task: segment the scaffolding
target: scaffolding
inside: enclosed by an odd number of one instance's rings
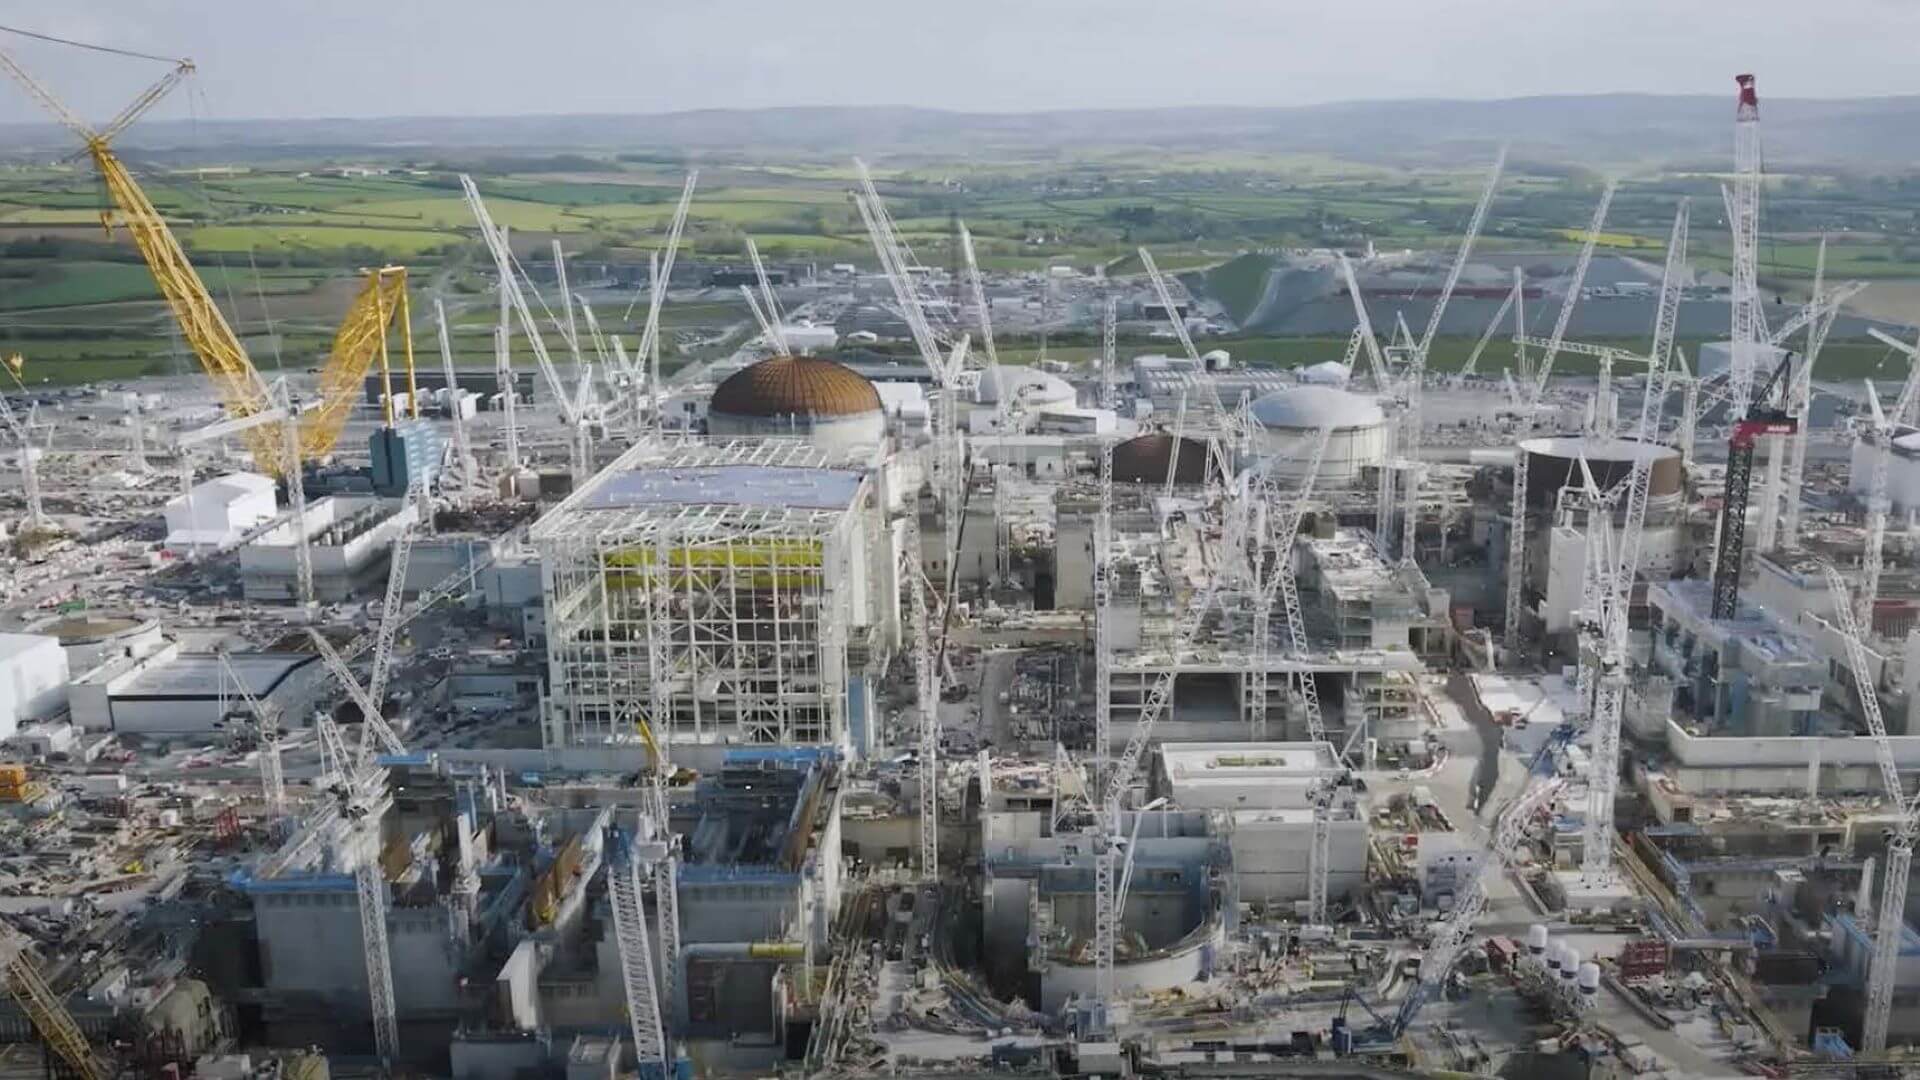
[[[547,739],[550,747],[638,743],[643,723],[665,744],[819,745],[845,742],[850,645],[863,645],[887,599],[873,594],[893,581],[871,461],[791,439],[662,445],[643,441],[535,524],[530,537],[546,568],[550,679]]]

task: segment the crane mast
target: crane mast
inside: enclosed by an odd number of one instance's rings
[[[919,844],[922,876],[931,883],[939,880],[938,843],[938,818],[939,682],[932,638],[930,606],[926,581],[920,569],[920,536],[917,507],[906,514],[902,562],[910,593],[910,639],[914,663],[918,717],[919,819]]]
[[[1549,343],[1540,360],[1532,391],[1531,403],[1536,404],[1543,400],[1554,363],[1569,325],[1572,313],[1580,298],[1586,276],[1612,200],[1618,183],[1610,180],[1605,186],[1591,218],[1560,307]]]
[[[1871,737],[1887,798],[1900,817],[1888,840],[1881,895],[1867,973],[1867,989],[1863,1025],[1862,1050],[1874,1055],[1885,1050],[1895,987],[1915,837],[1920,830],[1920,792],[1909,799],[1903,791],[1879,701],[1877,688],[1862,638],[1862,625],[1855,619],[1844,580],[1829,563],[1822,566],[1835,607],[1836,618]]]
[[[1117,361],[1116,339],[1117,335],[1117,299],[1110,295],[1106,298],[1103,308],[1102,337],[1102,362],[1100,395],[1100,406],[1105,409],[1117,409],[1116,383],[1117,379],[1116,367]]]
[[[1729,396],[1735,416],[1745,413],[1759,355],[1759,346],[1765,333],[1757,276],[1757,260],[1761,159],[1758,102],[1753,74],[1735,75],[1738,90],[1734,131],[1734,178],[1727,197],[1733,252],[1731,354],[1729,365]]]
[[[224,675],[233,681],[239,694],[252,712],[258,735],[263,798],[269,813],[277,817],[286,813],[286,798],[280,746],[281,734],[278,711],[269,709],[257,700],[244,680],[233,667],[227,653],[221,650],[217,655]]]
[[[1871,380],[1866,383],[1867,400],[1870,406],[1874,456],[1867,501],[1866,533],[1862,561],[1862,586],[1854,601],[1854,618],[1868,635],[1872,633],[1872,609],[1878,598],[1880,582],[1884,569],[1884,547],[1887,524],[1891,509],[1889,478],[1894,440],[1901,425],[1907,423],[1920,392],[1920,344],[1909,345],[1892,338],[1876,328],[1869,332],[1908,359],[1908,373],[1891,412],[1883,412]]]
[[[434,302],[437,336],[442,359],[443,375],[448,392],[449,416],[452,428],[454,454],[460,466],[463,490],[467,499],[475,498],[479,493],[480,486],[477,463],[472,452],[460,403],[460,394],[444,307],[437,297]]]
[[[611,829],[607,842],[608,864],[608,893],[620,963],[620,972],[639,1073],[643,1080],[664,1080],[668,1062],[667,1044],[659,994],[655,985],[653,959],[644,916],[641,874],[643,860],[637,848],[655,849],[660,845],[650,842],[643,845],[617,829]]]
[[[9,993],[27,1016],[37,1033],[79,1080],[108,1080],[116,1074],[93,1053],[91,1046],[59,995],[48,985],[30,954],[26,939],[12,927],[0,926],[0,951]]]

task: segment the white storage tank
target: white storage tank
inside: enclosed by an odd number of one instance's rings
[[[1529,927],[1526,938],[1526,944],[1529,955],[1539,959],[1546,951],[1549,941],[1549,930],[1544,924],[1534,924]]]
[[[1318,485],[1351,486],[1361,481],[1365,471],[1386,461],[1388,450],[1388,421],[1376,399],[1328,385],[1302,384],[1265,395],[1251,403],[1250,411],[1263,429],[1259,453],[1275,461],[1274,476],[1284,482],[1298,482],[1305,470],[1321,428],[1331,428],[1332,434],[1317,480]]]
[[[1580,966],[1577,973],[1577,987],[1581,997],[1590,999],[1597,996],[1601,981],[1601,973],[1599,965],[1590,961]]]

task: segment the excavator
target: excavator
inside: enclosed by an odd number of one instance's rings
[[[0,68],[22,86],[36,102],[83,141],[114,208],[101,213],[102,226],[111,234],[116,222],[128,230],[179,327],[232,419],[242,419],[276,407],[269,388],[160,212],[112,148],[111,142],[196,70],[192,60],[171,60],[172,68],[99,129],[83,120],[1,48]],[[377,356],[386,374],[388,335],[396,321],[402,329],[408,388],[414,391],[411,336],[407,333],[406,270],[390,265],[366,271],[366,279],[339,328],[329,358],[320,375],[322,402],[301,421],[296,446],[300,460],[313,460],[329,453],[338,439],[359,384]],[[276,477],[285,477],[301,463],[290,459],[281,425],[292,419],[257,425],[240,433],[258,469]],[[60,43],[92,48],[81,42]]]

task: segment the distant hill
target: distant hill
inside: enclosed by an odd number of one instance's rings
[[[1078,147],[1148,146],[1197,151],[1238,149],[1327,153],[1370,162],[1482,161],[1493,144],[1505,141],[1527,158],[1583,164],[1637,163],[1723,169],[1730,154],[1733,95],[1721,95],[1665,96],[1633,94],[1533,97],[1486,101],[1438,100],[1363,102],[1280,108],[1224,107],[1033,112],[1019,114],[971,113],[900,107],[797,107],[754,110],[709,110],[649,115],[611,115],[144,122],[122,137],[128,145],[168,157],[207,153],[229,159],[352,150],[431,154],[451,150],[555,153],[572,150],[652,154],[769,154],[839,158],[851,153],[893,153],[949,158],[992,151],[1042,153]],[[1920,139],[1920,95],[1861,99],[1762,99],[1768,166],[1775,171],[1810,165],[1882,169],[1911,165]],[[39,153],[72,146],[66,133],[39,125],[0,125],[0,153]]]

